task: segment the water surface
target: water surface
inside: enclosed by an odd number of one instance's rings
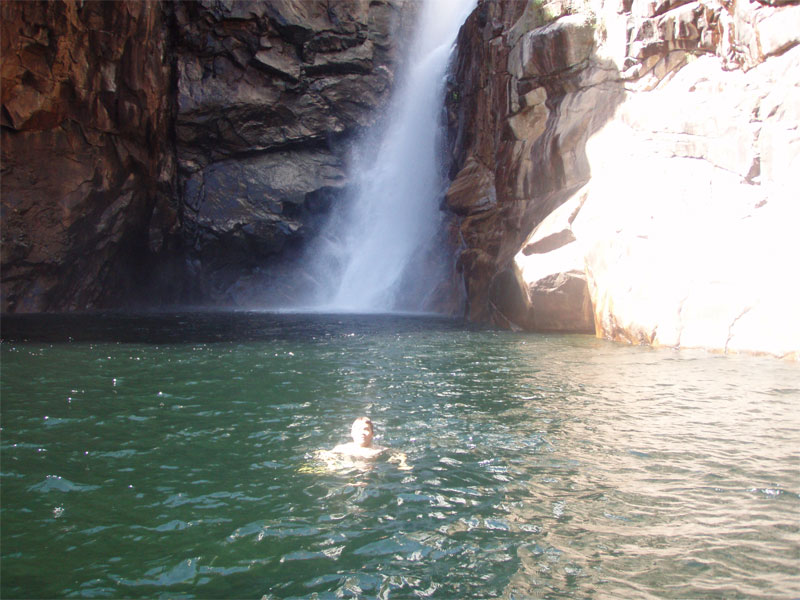
[[[461,322],[410,316],[275,315],[254,313],[3,317],[2,351],[1,541],[3,598],[84,597],[211,598],[792,598],[800,595],[800,365],[766,358],[629,347],[580,336],[518,334],[465,327]],[[413,471],[380,461],[370,467],[325,471],[311,453],[344,441],[353,416],[371,415],[381,443],[405,450]]]

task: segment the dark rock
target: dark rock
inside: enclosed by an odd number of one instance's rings
[[[125,305],[148,296],[149,268],[164,240],[174,235],[176,225],[175,166],[171,135],[173,116],[170,94],[172,70],[165,4],[133,2],[32,2],[2,2],[2,311],[33,311],[78,309]],[[152,220],[158,206],[159,220]]]
[[[184,235],[190,255],[199,261],[207,299],[237,302],[259,296],[243,292],[243,286],[279,286],[284,297],[291,295],[292,285],[278,284],[274,273],[285,273],[285,262],[315,235],[330,204],[340,199],[347,184],[344,167],[351,140],[375,124],[392,86],[397,44],[412,4],[397,0],[352,0],[334,3],[304,0],[282,0],[270,2],[236,2],[227,8],[216,3],[178,4],[178,88],[177,153],[181,167],[180,186],[184,193]]]
[[[226,302],[234,296],[227,291],[256,272],[284,272],[273,263],[315,234],[331,203],[339,201],[346,185],[343,168],[350,140],[375,124],[391,88],[399,38],[406,32],[417,6],[407,0],[263,0],[176,2],[66,2],[2,2],[2,310],[67,310],[166,302]]]

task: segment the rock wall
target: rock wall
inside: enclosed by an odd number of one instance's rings
[[[240,304],[272,298],[291,303],[293,258],[315,233],[329,206],[340,198],[348,182],[345,170],[349,142],[377,122],[390,91],[401,38],[412,24],[417,4],[410,0],[213,0],[170,2],[54,0],[2,2],[2,311],[45,311],[169,304]]]
[[[205,2],[176,4],[178,43],[178,102],[177,141],[180,185],[183,199],[183,230],[195,287],[192,297],[206,301],[244,305],[295,304],[303,280],[301,251],[316,232],[329,207],[341,198],[348,183],[346,164],[349,145],[361,132],[375,124],[392,88],[400,38],[413,22],[415,3],[402,0],[351,0],[332,2],[302,0],[273,0],[269,2]]]
[[[2,311],[68,310],[122,305],[140,296],[152,265],[172,237],[176,227],[175,170],[172,129],[170,42],[165,14],[160,4],[135,1],[78,3],[56,0],[49,2],[3,2],[0,6],[2,17],[2,207]]]
[[[754,1],[588,2],[511,3],[482,1],[462,32],[456,76],[449,97],[454,179],[446,199],[450,209],[462,217],[460,264],[468,296],[468,317],[508,327],[542,331],[595,331],[598,336],[633,343],[767,353],[796,358],[800,349],[800,313],[795,307],[794,261],[800,246],[791,230],[799,215],[797,197],[800,160],[800,6],[793,2],[772,5]]]

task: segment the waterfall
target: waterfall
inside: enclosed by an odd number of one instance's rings
[[[424,309],[425,297],[431,293],[442,277],[440,260],[430,260],[443,217],[438,205],[446,185],[440,148],[443,95],[446,71],[458,30],[477,0],[425,0],[420,13],[417,31],[409,46],[405,72],[401,74],[389,105],[386,123],[377,137],[363,140],[354,154],[352,171],[353,193],[333,214],[319,243],[313,248],[312,268],[321,284],[313,304],[322,309],[363,312]]]

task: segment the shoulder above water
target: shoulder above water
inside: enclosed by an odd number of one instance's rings
[[[364,447],[351,442],[338,445],[332,449],[331,453],[362,458],[373,458],[377,457],[385,451],[386,447],[374,446]]]
[[[340,444],[331,450],[319,450],[315,452],[315,457],[330,465],[352,464],[351,459],[371,460],[380,458],[385,459],[391,463],[397,463],[399,470],[410,470],[414,468],[407,464],[407,458],[405,453],[379,446],[363,447],[353,444]]]

